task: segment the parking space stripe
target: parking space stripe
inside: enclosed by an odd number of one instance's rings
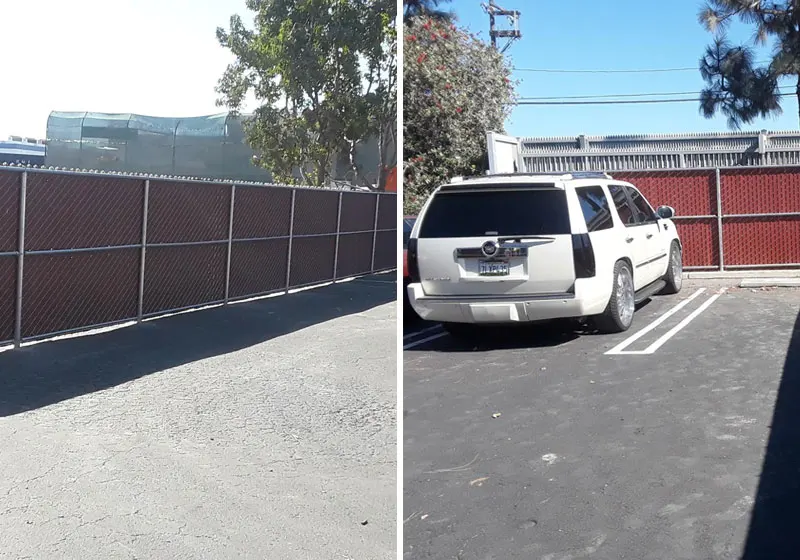
[[[441,325],[436,325],[429,327],[403,335],[403,340],[407,340],[414,337],[421,335],[427,332],[430,332],[434,330],[440,330],[442,329]]]
[[[686,299],[680,302],[653,322],[636,333],[623,341],[605,353],[607,355],[632,354],[640,354],[645,352],[639,351],[624,351],[624,349],[656,328],[664,322],[670,317],[679,311],[693,300],[705,292],[706,288],[700,288]]]
[[[443,337],[447,335],[447,332],[441,332],[436,334],[410,343],[403,346],[403,351],[423,344]]]
[[[709,307],[720,297],[722,296],[726,289],[724,287],[722,290],[708,299],[697,309],[653,343],[642,352],[645,354],[652,354],[657,350],[671,338]]]

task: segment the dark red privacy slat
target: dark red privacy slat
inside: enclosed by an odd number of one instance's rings
[[[783,218],[729,218],[724,221],[723,230],[725,261],[725,266],[744,265],[793,264],[800,263],[800,217],[785,217]]]
[[[371,233],[362,233],[341,235],[339,241],[337,268],[337,278],[357,275],[365,273],[370,271],[372,258],[373,234]]]
[[[668,205],[674,207],[678,216],[696,216],[715,215],[717,211],[715,169],[695,171],[681,171],[675,170],[659,172],[612,172],[612,178],[629,182],[636,186],[653,206]]]
[[[371,231],[374,227],[375,219],[375,207],[377,196],[359,193],[342,193],[342,205],[340,231],[347,232]]]
[[[90,177],[59,174],[43,174],[29,173],[27,181],[25,251],[113,246],[139,244],[141,239],[144,181],[105,176]]]
[[[291,190],[287,188],[269,187],[243,187],[237,186],[234,203],[234,228],[233,233],[235,239],[257,238],[287,236],[289,231],[291,208]]]
[[[300,286],[320,282],[332,281],[333,276],[335,241],[336,235],[319,237],[297,238],[292,241],[291,273],[290,280],[291,287]]]
[[[207,241],[227,239],[230,217],[230,207],[231,185],[213,185],[156,181],[151,181],[150,185],[148,215],[148,243],[165,243]]]
[[[723,214],[748,214],[800,212],[800,168],[775,168],[773,169],[751,169],[721,170],[721,183],[723,206]]]
[[[397,229],[397,195],[380,194],[379,197],[379,203],[377,229],[382,230]]]
[[[233,243],[231,257],[230,298],[235,298],[286,289],[286,275],[288,244],[288,239],[273,239],[262,241],[243,241]]]
[[[16,276],[17,258],[12,256],[0,257],[0,342],[11,340],[14,333],[15,306],[16,290]]]
[[[141,248],[101,249],[109,246],[137,245],[141,242],[145,178],[27,170],[26,261],[23,295],[22,336],[28,339],[137,317]],[[340,192],[276,187],[236,186],[233,237],[231,248],[229,297],[237,298],[286,289],[292,192],[296,193],[293,232],[290,287],[333,280]],[[231,184],[201,184],[151,179],[148,209],[148,235],[143,312],[148,315],[174,309],[198,306],[224,299],[231,203]],[[343,232],[365,231],[340,236],[338,277],[369,273],[374,258],[375,269],[394,267],[396,262],[396,195],[342,192],[341,223]],[[1,170],[0,175],[0,253],[13,253],[17,248],[22,171]],[[14,335],[17,259],[13,254],[0,258],[0,341],[9,340]],[[35,251],[81,249],[98,247],[102,250],[42,254]],[[219,243],[167,247],[154,244],[209,242]],[[378,228],[392,231],[373,233],[378,199]]]
[[[18,247],[19,194],[22,173],[18,172],[0,171],[0,252],[9,252],[16,251]]]
[[[296,189],[294,213],[294,235],[324,234],[336,232],[338,209],[338,192],[306,189]]]
[[[707,219],[676,220],[675,222],[683,248],[683,264],[687,267],[719,267],[719,254],[718,231],[716,219]]]
[[[148,247],[146,257],[145,291],[144,296],[144,314],[150,314],[175,309],[205,304],[223,299],[226,273],[227,243],[212,245],[159,247]]]
[[[137,313],[140,249],[117,249],[113,250],[65,254],[26,254],[24,264],[22,336],[26,338],[115,321],[134,318]]]
[[[397,261],[397,231],[379,231],[376,235],[376,250],[374,262],[374,269],[379,270],[391,268],[395,268]]]

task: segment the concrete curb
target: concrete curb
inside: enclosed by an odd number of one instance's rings
[[[744,288],[780,287],[791,288],[795,288],[800,287],[800,278],[760,278],[754,279],[744,279],[739,283],[739,287]]]
[[[762,279],[774,281],[775,280],[800,279],[800,270],[795,269],[789,270],[746,270],[724,271],[683,271],[684,278],[691,279],[726,280],[735,279]]]

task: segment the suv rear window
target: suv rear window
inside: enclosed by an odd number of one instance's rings
[[[541,189],[440,192],[431,201],[420,228],[419,238],[443,238],[528,235],[557,235],[570,233],[570,223],[565,191],[553,188]]]

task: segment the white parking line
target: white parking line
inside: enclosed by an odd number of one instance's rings
[[[709,307],[727,290],[724,287],[722,290],[705,301],[699,308],[694,311],[677,325],[671,329],[642,352],[645,354],[652,354],[673,336],[687,325]]]
[[[605,355],[634,354],[640,354],[645,352],[639,351],[624,351],[623,349],[631,345],[631,344],[656,328],[670,317],[679,311],[704,292],[706,288],[700,288],[686,299],[680,302],[657,319],[647,326],[606,352]]]
[[[407,334],[403,335],[403,341],[431,331],[436,330],[441,330],[442,326],[437,324],[427,328]]]
[[[423,344],[440,338],[445,336],[449,333],[445,332],[441,332],[436,334],[410,343],[403,346],[403,351]]]

